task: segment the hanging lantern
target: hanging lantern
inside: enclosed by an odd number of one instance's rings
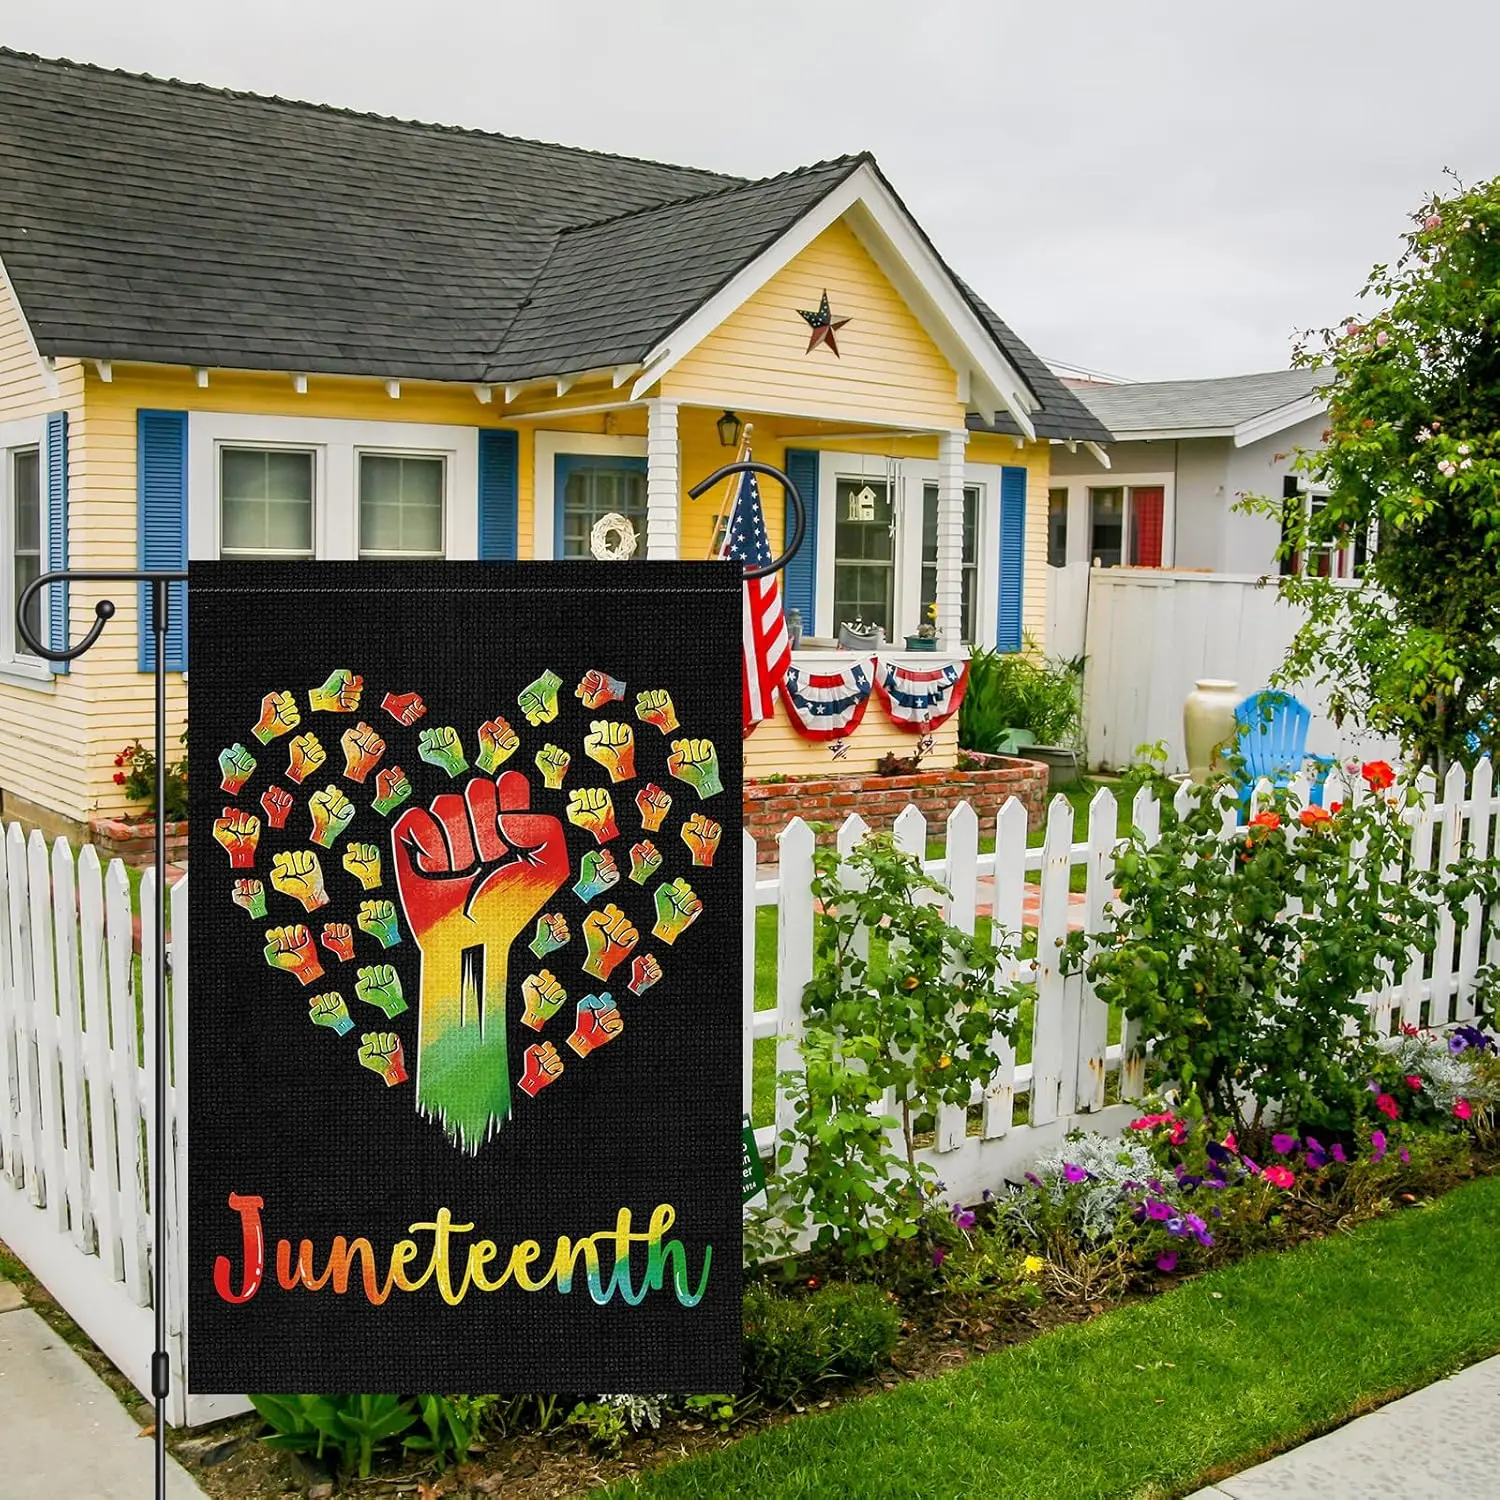
[[[727,448],[737,448],[743,426],[741,419],[732,411],[726,410],[717,421],[716,425],[721,445]]]

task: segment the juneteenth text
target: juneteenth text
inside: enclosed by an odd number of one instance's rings
[[[683,1307],[696,1307],[708,1285],[712,1246],[704,1246],[696,1289],[691,1288],[686,1249],[679,1240],[664,1240],[677,1217],[670,1203],[656,1206],[644,1232],[633,1230],[631,1209],[620,1207],[614,1227],[575,1238],[560,1235],[549,1260],[537,1240],[519,1240],[504,1257],[497,1242],[482,1237],[457,1246],[455,1238],[473,1233],[473,1223],[454,1223],[449,1208],[439,1207],[431,1220],[409,1224],[407,1238],[396,1240],[385,1259],[383,1275],[373,1246],[366,1237],[334,1236],[320,1267],[312,1240],[302,1238],[294,1261],[291,1241],[283,1238],[276,1243],[275,1279],[283,1290],[331,1291],[336,1295],[347,1295],[355,1278],[369,1303],[382,1305],[394,1291],[414,1293],[432,1284],[445,1303],[457,1306],[471,1290],[494,1293],[511,1284],[522,1292],[570,1294],[580,1260],[591,1299],[600,1306],[618,1298],[631,1306],[640,1304],[651,1291],[662,1291],[670,1267],[672,1292]],[[229,1193],[228,1208],[241,1219],[242,1271],[236,1288],[230,1256],[216,1256],[212,1281],[220,1298],[235,1305],[248,1302],[260,1292],[266,1273],[266,1245],[261,1216],[265,1201],[259,1196]],[[635,1246],[645,1246],[644,1268],[631,1267]]]

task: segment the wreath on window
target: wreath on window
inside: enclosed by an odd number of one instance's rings
[[[632,522],[622,514],[612,512],[606,514],[593,524],[590,534],[590,550],[593,557],[600,560],[617,561],[628,560],[635,555],[638,547],[638,536]]]

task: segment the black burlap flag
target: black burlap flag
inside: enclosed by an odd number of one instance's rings
[[[189,981],[189,1388],[198,1392],[735,1391],[739,1383],[741,1197],[740,574],[730,563],[194,563],[190,585],[192,774]]]

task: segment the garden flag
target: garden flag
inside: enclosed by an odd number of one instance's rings
[[[773,711],[775,694],[791,662],[791,646],[783,611],[779,573],[743,580],[743,677],[742,734],[746,736]],[[758,567],[770,564],[771,554],[756,474],[742,473],[738,496],[728,524],[725,543],[726,556],[742,565]]]
[[[739,1384],[741,1222],[740,773],[730,672],[741,621],[741,569],[722,563],[412,563],[192,564],[190,718],[199,760],[191,790],[189,1389],[198,1392],[414,1391],[732,1392]]]

